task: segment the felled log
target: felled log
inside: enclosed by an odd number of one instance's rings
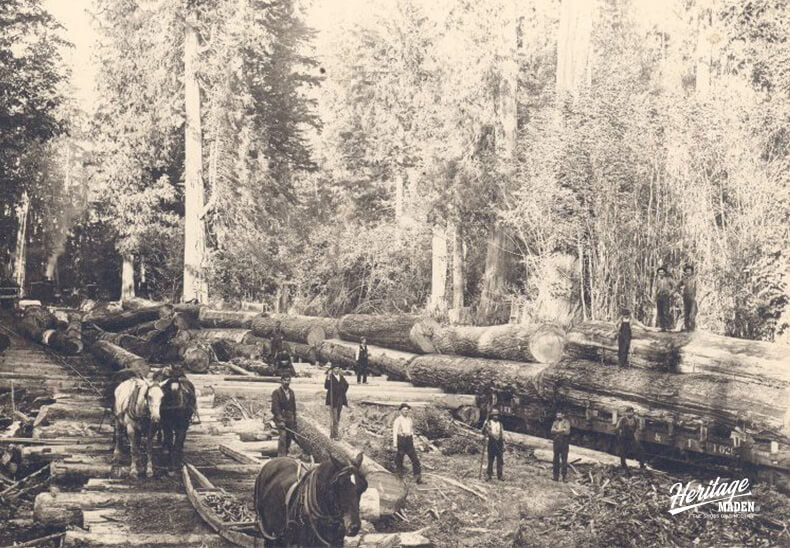
[[[44,492],[36,496],[34,503],[34,516],[37,521],[46,526],[55,526],[82,525],[82,513],[87,510],[106,508],[130,503],[143,504],[147,501],[154,505],[173,505],[188,501],[185,494],[177,493],[162,492],[142,493],[126,493],[80,492],[72,493],[60,492],[55,494]]]
[[[300,414],[297,418],[297,430],[300,435],[295,437],[295,441],[318,462],[322,462],[328,459],[330,454],[339,459],[354,459],[360,452],[347,443],[341,440],[331,440],[326,430],[321,426]],[[407,493],[406,487],[403,481],[365,454],[360,468],[367,480],[369,489],[376,489],[380,497],[381,515],[391,515],[403,507]]]
[[[18,328],[21,334],[30,339],[48,346],[54,350],[67,355],[77,355],[83,351],[83,344],[80,338],[76,336],[73,328],[68,332],[63,329],[55,329],[58,323],[54,315],[44,308],[37,306],[31,306],[26,309],[23,318],[19,323]]]
[[[263,355],[268,355],[270,350],[268,345],[250,344],[245,344],[224,340],[218,340],[211,344],[214,351],[219,361],[229,361],[235,358],[240,358],[255,359],[259,358]]]
[[[131,297],[133,298],[122,300],[121,303],[121,307],[125,310],[137,310],[147,308],[159,307],[167,305],[166,303],[154,301],[152,300],[139,297]]]
[[[388,349],[368,344],[368,363],[371,371],[387,375],[392,379],[405,381],[408,377],[408,364],[419,355],[417,354]],[[326,339],[319,347],[318,354],[320,361],[324,363],[330,361],[334,364],[339,364],[344,368],[354,368],[356,364],[355,358],[358,344],[336,339]]]
[[[145,360],[150,360],[152,356],[157,350],[156,346],[144,339],[133,335],[122,333],[117,333],[99,330],[96,336],[97,340],[109,342],[122,348],[140,357]]]
[[[437,387],[452,393],[479,394],[489,389],[504,390],[523,396],[538,397],[540,375],[548,366],[544,364],[527,363],[435,354],[417,357],[409,363],[406,370],[408,380],[418,386],[426,386]]]
[[[97,359],[102,364],[110,368],[114,371],[118,371],[126,369],[134,371],[144,376],[147,375],[150,369],[147,361],[141,357],[117,345],[107,341],[100,340],[89,346],[89,350]]]
[[[138,336],[142,336],[151,331],[167,331],[175,321],[175,315],[172,317],[160,318],[141,323],[125,329],[120,332]]]
[[[561,328],[548,324],[528,325],[508,324],[504,325],[479,327],[467,326],[446,326],[432,332],[431,340],[437,353],[460,355],[464,356],[527,362],[556,363],[562,356],[564,341],[564,332]]]
[[[790,347],[773,343],[732,338],[701,331],[689,333],[662,332],[644,329],[634,326],[632,330],[632,339],[629,355],[629,363],[635,367],[680,373],[703,373],[767,385],[790,386]],[[617,364],[617,329],[614,323],[595,321],[588,321],[577,326],[567,334],[566,352],[568,356]]]
[[[162,317],[167,317],[171,312],[171,308],[166,306],[156,306],[125,311],[119,313],[103,314],[97,315],[92,312],[82,319],[85,321],[90,321],[102,329],[109,331],[120,331],[138,324],[158,319]]]
[[[234,311],[216,310],[204,307],[200,307],[198,318],[200,325],[206,328],[238,328],[249,329],[251,325],[252,320],[260,314],[247,311]]]
[[[338,332],[337,325],[339,320],[335,318],[279,314],[268,316],[259,316],[252,321],[252,329],[255,335],[265,338],[271,338],[279,321],[283,339],[316,347],[327,338],[338,338]]]
[[[265,346],[267,341],[255,335],[252,330],[246,329],[238,329],[227,328],[223,329],[200,329],[188,330],[189,337],[194,340],[201,340],[209,342],[222,341],[226,341],[241,344]]]
[[[696,424],[705,420],[732,428],[739,426],[766,439],[773,439],[787,443],[790,439],[790,423],[785,422],[790,415],[790,389],[764,385],[757,390],[751,383],[708,375],[696,374],[681,375],[641,369],[606,366],[590,361],[567,358],[554,366],[546,368],[541,377],[541,392],[545,399],[551,395],[558,403],[584,407],[588,404],[594,408],[619,410],[628,405],[634,406],[640,416],[662,422],[672,422],[673,417],[678,424]]]
[[[353,314],[344,316],[338,322],[338,333],[342,339],[359,342],[362,337],[366,338],[368,344],[415,353],[431,353],[436,351],[431,339],[432,333],[440,328],[439,324],[434,320],[413,315],[371,315]]]

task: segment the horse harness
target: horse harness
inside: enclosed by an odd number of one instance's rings
[[[140,395],[141,384],[136,382],[129,399],[129,406],[126,411],[127,415],[136,422],[140,420],[149,418],[150,412],[146,405],[142,405],[142,415],[138,414],[137,410],[138,404],[138,399]],[[143,399],[147,399],[147,393],[151,386],[145,383],[146,389]]]
[[[320,520],[340,521],[342,511],[338,508],[336,513],[325,513],[321,511],[319,502],[317,497],[318,467],[315,467],[304,473],[305,466],[301,462],[297,462],[297,480],[290,486],[285,497],[286,519],[286,526],[284,531],[286,535],[291,525],[304,525],[309,524],[317,539],[325,546],[331,546],[331,542],[326,540],[317,530],[316,522]],[[332,485],[342,477],[355,471],[352,466],[347,466],[335,475]],[[271,541],[279,538],[264,532],[261,523],[259,528],[264,537]],[[305,523],[303,510],[306,511],[306,517],[307,523]]]

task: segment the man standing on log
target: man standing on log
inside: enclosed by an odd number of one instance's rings
[[[361,383],[367,383],[368,365],[368,349],[365,337],[362,337],[360,344],[357,349],[355,358],[356,366],[357,384]]]
[[[281,386],[272,393],[271,401],[272,405],[271,410],[279,433],[278,446],[278,457],[287,456],[291,442],[294,438],[294,433],[297,429],[295,395],[289,386],[291,378],[289,374],[283,374],[281,377]]]
[[[628,359],[632,337],[632,331],[631,327],[632,323],[640,328],[647,329],[643,324],[631,316],[630,310],[624,309],[619,323],[618,332],[618,366],[625,367],[629,366],[629,361]]]
[[[683,278],[681,282],[682,293],[684,314],[684,329],[688,332],[693,332],[696,328],[697,304],[696,298],[697,288],[694,268],[691,264],[687,264],[684,269]]]
[[[339,365],[332,366],[331,362],[329,362],[330,369],[325,380],[325,389],[327,390],[325,403],[330,409],[331,431],[330,439],[340,439],[339,430],[340,417],[342,408],[344,406],[348,407],[346,394],[348,389],[348,384],[343,375]]]
[[[663,331],[672,329],[673,323],[671,316],[671,304],[673,288],[671,280],[668,278],[666,269],[663,267],[657,268],[657,277],[655,289],[655,297],[657,321],[656,322],[657,326]]]
[[[503,474],[503,464],[504,446],[503,427],[500,421],[500,413],[498,409],[493,409],[483,428],[484,433],[487,438],[488,464],[487,465],[487,480],[491,481],[493,473],[493,463],[496,458],[497,472],[497,477],[500,481],[504,481]]]
[[[408,455],[411,461],[414,476],[416,483],[422,484],[421,471],[421,465],[415,450],[413,437],[414,433],[413,420],[409,415],[411,407],[406,403],[401,403],[399,410],[400,413],[393,423],[393,445],[396,450],[396,466],[398,475],[402,476],[404,472],[403,465],[404,455]]]
[[[553,438],[553,480],[558,481],[561,470],[563,483],[566,481],[569,447],[569,440],[571,429],[570,422],[565,418],[563,412],[556,412],[556,419],[552,425],[551,430],[551,434]]]
[[[617,423],[616,428],[616,434],[618,454],[620,456],[621,466],[625,471],[626,475],[630,477],[630,472],[627,465],[626,459],[631,452],[637,457],[641,469],[645,469],[644,456],[641,444],[636,435],[639,424],[635,416],[633,407],[629,406],[625,410],[625,416],[621,417]]]

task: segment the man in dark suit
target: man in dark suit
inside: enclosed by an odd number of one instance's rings
[[[346,394],[348,389],[348,384],[343,375],[339,365],[332,366],[330,361],[330,368],[325,381],[325,389],[327,390],[325,404],[330,407],[331,435],[331,439],[340,439],[339,430],[340,417],[342,408],[344,406],[348,407]]]
[[[296,405],[294,392],[289,388],[291,377],[287,374],[281,375],[281,386],[272,393],[271,401],[274,420],[279,432],[278,447],[278,456],[287,456],[291,441],[294,439],[294,433],[297,427],[296,414]]]

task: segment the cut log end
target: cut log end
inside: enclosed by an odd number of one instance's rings
[[[563,331],[559,328],[548,326],[544,326],[537,332],[533,336],[530,341],[529,348],[532,355],[536,358],[538,362],[551,364],[556,363],[562,358],[564,349],[565,339]]]
[[[313,326],[308,330],[307,337],[307,344],[312,347],[318,347],[327,337],[325,330],[320,326]]]
[[[184,350],[183,353],[183,360],[186,367],[190,372],[197,373],[203,373],[207,372],[209,368],[210,358],[209,354],[205,349],[197,347],[192,347]]]
[[[436,349],[433,343],[432,338],[433,334],[439,330],[440,326],[438,322],[430,318],[426,318],[415,323],[411,329],[409,335],[411,341],[422,353],[435,353]]]

